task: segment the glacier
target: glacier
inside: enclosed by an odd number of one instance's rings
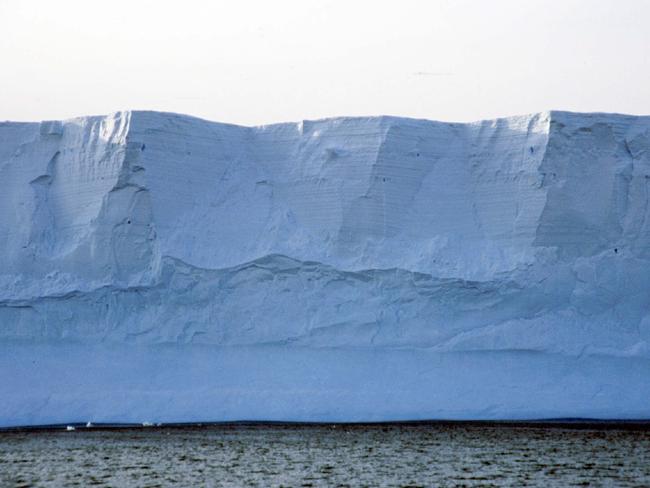
[[[184,115],[146,111],[127,112],[37,123],[0,122],[0,427],[81,422],[193,422],[247,420],[344,422],[438,419],[650,418],[650,116],[555,111],[470,123],[448,123],[393,117],[346,117],[249,127],[212,122]]]

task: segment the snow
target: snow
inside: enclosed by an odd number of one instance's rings
[[[353,421],[440,418],[476,419],[573,417],[650,418],[650,225],[648,196],[650,177],[650,117],[552,112],[465,124],[387,117],[339,118],[255,127],[232,126],[174,114],[137,111],[40,123],[0,123],[0,368],[0,426],[50,423],[263,420]]]

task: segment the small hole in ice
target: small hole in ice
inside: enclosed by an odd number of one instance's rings
[[[131,224],[131,220],[129,218],[127,221],[127,224]]]

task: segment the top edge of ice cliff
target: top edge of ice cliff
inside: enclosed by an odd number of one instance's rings
[[[80,115],[66,118],[16,121],[9,119],[0,120],[0,126],[8,124],[21,125],[30,125],[57,121],[65,123],[93,119],[97,120],[105,118],[142,115],[185,118],[212,124],[255,129],[277,126],[309,123],[343,121],[384,120],[395,122],[414,122],[455,125],[471,125],[509,120],[528,119],[535,117],[544,117],[554,120],[561,120],[565,118],[588,121],[594,119],[650,119],[650,114],[631,114],[619,112],[609,112],[603,111],[585,112],[553,109],[541,111],[462,121],[444,120],[432,118],[412,117],[386,114],[368,115],[342,115],[273,122],[261,124],[240,124],[221,121],[179,112],[143,109],[127,109],[101,114]]]

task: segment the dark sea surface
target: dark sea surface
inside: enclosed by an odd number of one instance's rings
[[[56,430],[0,431],[0,487],[35,486],[129,486],[146,487],[167,486],[246,487],[251,486],[326,487],[501,486],[650,486],[650,424],[611,424],[559,423],[553,424],[435,422],[431,423],[355,425],[228,424],[224,425],[108,429],[79,427],[74,431]]]

